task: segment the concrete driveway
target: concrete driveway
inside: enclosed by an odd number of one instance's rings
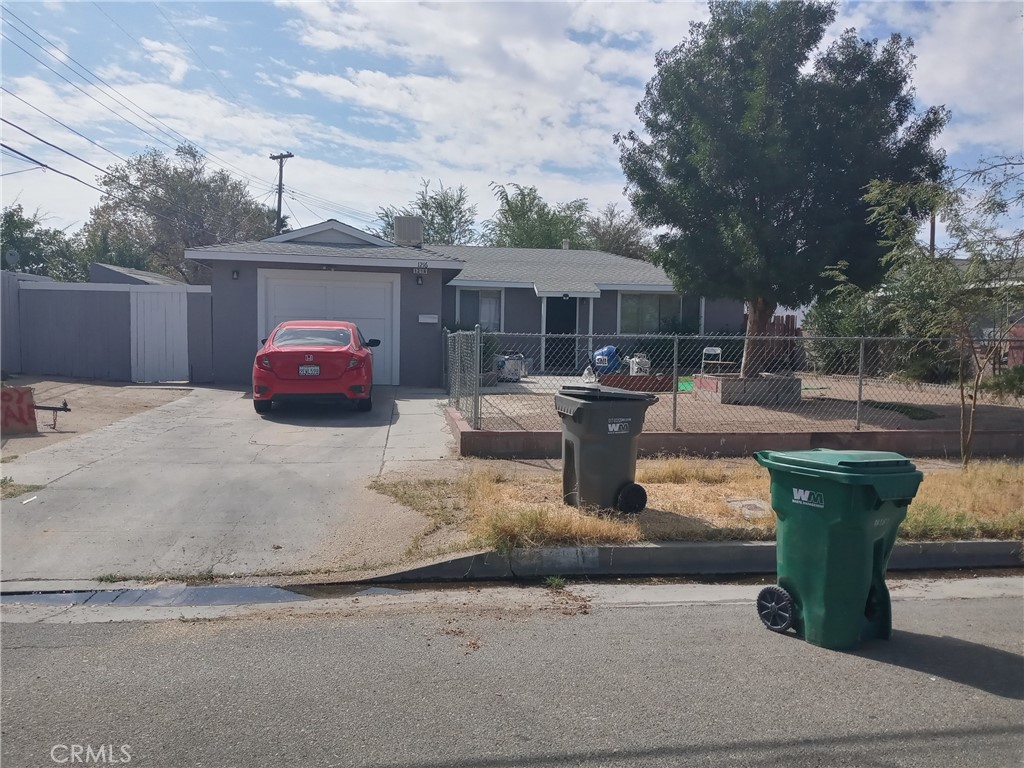
[[[3,466],[16,483],[42,484],[45,488],[4,503],[2,518],[2,580],[7,591],[26,581],[95,579],[108,573],[131,577],[269,574],[354,571],[397,562],[427,520],[365,488],[380,472],[430,467],[451,455],[452,443],[438,404],[439,393],[375,388],[375,411],[364,414],[341,408],[297,407],[259,417],[246,396],[236,391],[197,389],[180,399],[81,436],[33,452]]]

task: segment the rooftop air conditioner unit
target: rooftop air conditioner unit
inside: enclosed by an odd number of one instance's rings
[[[397,216],[393,218],[394,226],[394,241],[396,245],[420,248],[423,246],[423,221],[421,217],[415,216]]]

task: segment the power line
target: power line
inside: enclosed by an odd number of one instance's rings
[[[154,7],[167,22],[175,33],[203,65],[207,70],[220,84],[224,89],[236,102],[239,101],[238,97],[231,91],[219,76],[205,61],[196,50],[180,32],[168,16],[163,11],[157,3],[154,3]]]
[[[9,9],[5,7],[6,14],[16,19],[18,23],[26,28],[34,35],[74,64],[81,71],[77,71],[50,50],[32,39],[16,25],[12,25],[13,29],[34,45],[75,75],[98,89],[103,94],[177,143],[181,142],[184,137],[169,126],[141,107],[99,75],[80,62],[40,32]],[[116,96],[101,89],[94,80],[99,82]],[[147,119],[141,112],[153,120]]]
[[[302,225],[298,222],[297,218],[291,208],[289,203],[285,199],[284,204],[296,225],[301,228]]]
[[[121,26],[118,22],[101,8],[98,3],[94,2],[91,4],[98,10],[112,23],[123,33],[141,47],[141,43]]]
[[[59,151],[99,171],[105,175],[109,175],[107,171],[91,162],[86,160],[63,148],[39,137],[31,132],[4,118],[0,117],[0,122],[10,126],[26,134],[37,141],[43,144]]]
[[[5,177],[31,171],[44,170],[37,166],[33,167],[25,168],[20,170],[2,173],[0,173],[0,177]]]
[[[60,125],[67,130],[122,161],[128,163],[126,158],[102,145],[59,120],[43,110],[33,105],[29,102],[12,92],[0,84],[0,90],[12,97],[23,103],[32,109]]]
[[[226,170],[230,168],[250,183],[259,179],[191,140],[183,134],[175,130],[75,59],[8,9],[4,10],[35,35],[75,64],[82,72],[75,70],[15,25],[10,26],[31,43],[98,91],[177,143],[182,142],[193,145],[207,156],[220,161],[219,165]],[[1,36],[17,48],[65,82],[117,117],[169,149],[176,150],[177,146],[173,145],[134,122],[101,101],[1,32]],[[293,193],[303,196],[313,204],[330,211],[335,211],[344,216],[372,223],[377,218],[364,211],[330,201],[312,194],[293,189]],[[127,163],[126,159],[102,146],[4,88],[4,91],[76,134]],[[203,64],[208,66],[157,5],[157,9]],[[112,95],[90,80],[90,77],[125,100]],[[113,20],[97,3],[92,3],[107,19]],[[138,40],[117,24],[125,35],[138,44]]]
[[[51,167],[37,160],[6,145],[1,145],[6,149],[34,163],[40,167],[50,170],[72,179],[125,204],[176,224],[174,219],[130,201],[111,192],[83,181],[72,175]],[[1,117],[0,121],[13,127],[43,144],[59,151],[99,171],[105,176],[110,176],[109,172],[59,146],[39,137],[27,130]],[[178,205],[164,198],[162,201],[173,209],[190,217],[203,218],[201,214]],[[199,231],[210,236],[215,240],[221,240],[221,236],[204,227],[200,227]],[[141,187],[125,180],[124,183],[131,189],[137,192],[143,191]],[[240,224],[234,230],[240,229]]]
[[[137,125],[118,112],[89,93],[31,53],[0,31],[0,36],[50,71],[84,95],[101,106],[119,119],[123,120],[144,133],[151,138],[172,149],[177,149],[156,135]]]

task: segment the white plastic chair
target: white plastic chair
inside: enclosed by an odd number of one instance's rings
[[[701,370],[701,374],[704,374],[705,370],[705,363],[711,363],[720,366],[722,362],[722,349],[718,347],[705,347],[702,353]]]

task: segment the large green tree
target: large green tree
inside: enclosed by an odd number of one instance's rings
[[[222,170],[210,170],[203,154],[194,146],[182,145],[170,156],[154,149],[132,156],[127,162],[113,165],[98,180],[105,193],[99,205],[93,208],[84,234],[87,241],[99,243],[104,237],[114,250],[132,249],[145,255],[153,269],[194,282],[197,278],[196,265],[183,261],[184,249],[226,242],[263,239],[275,233],[276,210],[259,202],[250,193],[246,184]]]
[[[562,248],[564,240],[568,240],[571,249],[588,248],[592,245],[587,229],[589,217],[589,208],[586,200],[580,199],[553,205],[547,203],[540,195],[536,187],[511,183],[507,185],[492,184],[491,187],[498,202],[498,209],[490,221],[485,222],[483,241],[489,245],[507,247],[534,248]]]
[[[12,268],[28,273],[48,276],[63,282],[80,282],[86,280],[88,263],[82,256],[74,237],[69,235],[63,230],[45,226],[43,215],[38,212],[27,215],[20,203],[3,208],[0,224],[0,255],[4,260],[4,266],[8,267],[8,254],[17,253],[17,264]]]
[[[749,306],[748,336],[764,334],[777,305],[798,306],[809,302],[831,285],[823,271],[845,261],[850,281],[869,286],[882,276],[878,226],[869,219],[863,188],[874,178],[902,183],[940,178],[945,156],[931,144],[949,117],[942,107],[915,112],[910,41],[895,34],[884,42],[861,40],[852,28],[823,50],[819,47],[836,14],[835,2],[781,2],[711,2],[709,22],[693,24],[688,39],[656,57],[657,71],[637,109],[643,131],[615,135],[632,207],[646,224],[662,230],[653,260],[663,266],[683,293],[745,300]],[[748,338],[740,374],[750,376],[765,366],[756,341]]]
[[[466,245],[475,243],[478,238],[476,227],[477,206],[469,202],[468,193],[464,185],[457,187],[445,187],[441,181],[436,190],[431,189],[430,181],[422,180],[422,185],[415,198],[405,207],[388,206],[378,209],[377,215],[382,224],[375,231],[378,236],[388,240],[394,240],[394,217],[399,216],[419,216],[423,221],[424,244],[445,245]]]

